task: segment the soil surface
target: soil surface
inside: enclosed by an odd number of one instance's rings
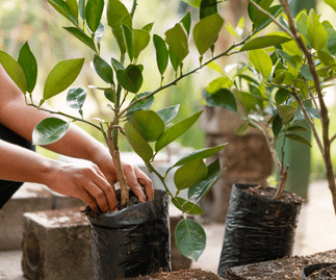
[[[323,268],[313,273],[306,278],[309,280],[335,280],[336,278],[336,265],[334,265],[329,267]]]
[[[153,275],[141,276],[133,278],[119,279],[120,280],[155,280],[159,279],[172,280],[220,280],[224,279],[215,274],[211,272],[207,272],[199,269],[192,269],[190,270],[184,270],[169,272],[160,272]]]
[[[254,187],[250,187],[246,189],[242,190],[250,194],[258,195],[266,197],[270,199],[275,195],[276,190],[275,188],[267,187],[263,187],[261,185]],[[293,193],[287,192],[285,191],[282,196],[280,201],[287,203],[295,203],[302,204],[303,200],[301,197]]]

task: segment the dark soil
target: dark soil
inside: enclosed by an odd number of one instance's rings
[[[254,187],[250,187],[246,189],[244,189],[244,191],[250,194],[258,195],[266,197],[270,199],[275,195],[276,190],[275,188],[267,187],[263,187],[260,185]],[[281,200],[279,201],[286,203],[296,203],[301,204],[303,201],[303,199],[299,196],[293,193],[287,192],[285,191],[282,196]]]
[[[323,268],[313,273],[306,278],[309,280],[335,280],[336,278],[336,265],[334,265],[329,267]]]
[[[215,274],[211,272],[201,271],[203,270],[197,269],[192,269],[190,270],[184,270],[169,272],[160,272],[153,275],[141,276],[133,278],[119,279],[120,280],[155,280],[159,279],[172,280],[220,280],[224,279]]]

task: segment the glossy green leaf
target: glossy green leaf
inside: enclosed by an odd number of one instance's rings
[[[256,31],[260,31],[268,26],[272,21],[269,17],[265,16],[260,20],[259,24],[254,26],[256,30]],[[275,18],[279,16],[282,13],[283,9],[282,5],[274,5],[268,9],[268,12]]]
[[[292,140],[297,142],[311,147],[311,146],[310,142],[303,137],[297,134],[286,134],[286,137]]]
[[[230,23],[225,26],[225,27],[229,32],[230,34],[237,38],[238,38],[238,36],[235,30],[231,24]]]
[[[189,11],[183,18],[181,21],[181,22],[185,29],[188,35],[189,35],[191,26],[191,15]]]
[[[221,66],[220,66],[215,62],[213,61],[207,64],[207,66],[208,68],[217,72],[221,74],[223,74],[223,70],[222,70]]]
[[[85,8],[86,0],[79,0],[78,4],[79,12],[80,15],[83,20],[85,20]]]
[[[279,114],[281,117],[284,123],[285,124],[286,124],[293,118],[296,113],[298,109],[299,108],[288,105],[280,105],[279,107],[278,105],[278,110]]]
[[[179,197],[173,197],[172,199],[172,203],[180,210],[183,212],[186,212],[187,214],[196,215],[201,215],[205,213],[201,207],[196,204],[195,204],[184,199]]]
[[[272,124],[272,130],[275,137],[278,136],[281,131],[283,123],[282,119],[279,115],[278,113],[274,118]]]
[[[99,76],[102,79],[107,83],[111,84],[115,83],[113,81],[113,74],[112,67],[104,60],[99,56],[94,54],[93,65],[96,72]]]
[[[187,3],[188,3],[188,4],[193,6],[197,8],[199,8],[201,3],[201,0],[182,0]]]
[[[89,47],[94,51],[97,52],[97,51],[96,47],[92,38],[88,36],[82,31],[81,30],[76,28],[77,27],[64,27],[65,31],[66,30],[78,39]]]
[[[60,62],[52,69],[47,78],[44,89],[43,99],[46,100],[60,93],[70,86],[74,82],[78,76],[81,70],[84,63],[84,57],[79,59],[74,59],[64,60]]]
[[[261,50],[253,50],[248,53],[248,57],[250,62],[252,63],[254,67],[264,78],[264,79],[268,79],[269,78],[272,71],[273,64],[271,59],[269,55],[264,50],[260,49]]]
[[[137,93],[139,90],[141,86],[143,81],[143,77],[140,69],[139,66],[130,64],[125,70],[118,70],[117,73],[117,78],[120,85],[126,90],[133,93]]]
[[[247,114],[252,110],[256,108],[257,100],[253,95],[247,92],[235,90],[233,91],[234,95],[241,104],[243,107],[246,114]]]
[[[104,0],[87,0],[86,6],[85,9],[85,15],[86,23],[91,33],[95,33],[99,26],[104,8]]]
[[[208,158],[220,152],[227,144],[226,142],[225,144],[214,147],[209,148],[205,148],[200,150],[195,151],[184,157],[174,164],[174,167],[177,166],[183,165],[197,159],[203,159]]]
[[[309,14],[308,29],[308,37],[310,42],[312,46],[315,50],[322,50],[325,45],[327,44],[328,38],[327,32],[322,24],[320,23],[318,14],[317,16],[315,12],[312,8]]]
[[[125,38],[126,44],[127,52],[129,56],[130,61],[133,61],[134,55],[133,38],[133,32],[130,28],[123,24],[122,25],[122,26]]]
[[[266,17],[265,14],[258,10],[257,9],[254,5],[250,4],[248,4],[248,14],[252,22],[257,26],[261,23],[262,20]],[[255,2],[262,8],[267,11],[274,0],[252,0]]]
[[[242,29],[244,28],[245,22],[245,18],[243,17],[242,16],[238,22],[237,27],[237,28]]]
[[[205,178],[207,174],[207,169],[206,165],[202,159],[196,159],[185,164],[177,169],[174,175],[174,181],[176,186],[178,190],[182,190],[190,187],[199,182]]]
[[[141,51],[143,51],[148,45],[150,41],[150,34],[148,31],[141,29],[134,29],[133,32],[133,39],[134,57],[137,59]]]
[[[177,71],[179,66],[180,62],[177,56],[173,53],[171,49],[169,49],[169,57],[172,65],[175,71]]]
[[[318,57],[323,64],[327,66],[331,65],[335,65],[335,58],[330,54],[326,51],[317,51],[317,53]]]
[[[162,133],[163,133],[165,129],[165,125],[163,121],[158,114],[157,115],[154,111],[148,110],[138,110],[133,114],[132,118],[132,122],[134,127],[143,137],[146,141],[153,141],[157,140]]]
[[[78,5],[77,0],[66,0],[67,3],[72,13],[75,17],[77,19],[78,19],[79,9]]]
[[[27,82],[26,77],[24,71],[18,62],[8,54],[7,53],[0,50],[0,62],[7,73],[11,78],[24,94],[26,94],[27,88]]]
[[[290,94],[288,90],[281,88],[276,92],[275,97],[275,102],[280,105],[281,104],[283,103],[289,98]]]
[[[153,22],[151,23],[150,23],[146,25],[143,27],[141,28],[144,30],[150,33],[154,24],[154,22]]]
[[[186,257],[194,260],[198,260],[199,256],[201,255],[205,248],[206,242],[206,235],[204,230],[199,224],[194,221],[190,219],[185,218],[178,223],[175,229],[175,241],[178,248],[182,254]]]
[[[51,5],[61,14],[75,25],[77,26],[78,24],[77,16],[72,12],[73,6],[72,9],[69,7],[68,3],[62,0],[47,0],[50,4]]]
[[[250,126],[249,123],[244,123],[238,127],[234,132],[234,134],[238,136],[242,136],[246,135],[249,131],[250,130]]]
[[[155,34],[153,37],[153,40],[156,52],[156,58],[159,71],[161,75],[163,75],[167,67],[168,63],[168,56],[169,56],[166,44],[163,39],[159,36]]]
[[[210,82],[206,89],[206,90],[209,94],[213,94],[219,91],[220,89],[229,88],[233,85],[233,83],[230,78],[229,78],[225,76],[223,77],[221,77],[217,78]]]
[[[223,88],[223,89],[218,90],[216,93],[212,94],[205,93],[206,100],[206,105],[211,106],[215,106],[219,107],[235,112],[237,112],[237,105],[236,100],[233,94],[228,90]]]
[[[166,41],[169,46],[170,49],[178,59],[180,64],[182,62],[184,58],[188,55],[189,51],[188,46],[188,39],[186,34],[181,25],[179,23],[174,26],[174,27],[165,32],[166,37]]]
[[[157,152],[168,145],[185,132],[198,120],[201,115],[203,111],[201,111],[182,121],[167,129],[160,137],[157,141],[155,145],[155,151]]]
[[[141,135],[142,134],[138,133],[131,123],[129,121],[125,124],[124,128],[127,138],[134,151],[147,163],[148,162],[152,159],[153,155],[153,151],[149,144],[147,142]]]
[[[240,51],[244,51],[260,49],[266,48],[271,46],[275,46],[293,40],[285,34],[281,34],[280,31],[278,34],[274,34],[258,37],[251,40],[244,45],[240,50]]]
[[[255,79],[247,75],[243,74],[238,74],[237,77],[238,77],[245,80],[250,83],[254,83],[255,85],[260,86],[259,82]]]
[[[67,104],[72,108],[79,110],[80,115],[83,117],[82,108],[84,103],[87,96],[87,93],[85,89],[81,87],[74,87],[69,90],[67,96]]]
[[[293,132],[302,131],[308,131],[308,129],[306,127],[302,126],[297,126],[293,125],[295,126],[291,126],[287,128],[287,131]]]
[[[22,47],[19,54],[18,62],[24,72],[26,78],[27,86],[27,91],[31,94],[36,84],[38,68],[36,60],[34,56],[29,47],[28,43],[26,42]]]
[[[328,36],[328,40],[327,44],[329,52],[334,55],[336,54],[336,31],[332,25],[328,21],[324,21],[322,24],[326,30]]]
[[[57,141],[63,137],[66,134],[70,127],[70,123],[69,123],[57,118],[47,118],[38,123],[33,130],[32,137],[32,141],[34,145],[48,145],[53,143]]]
[[[110,88],[104,90],[104,95],[106,99],[113,103],[115,102],[115,92]]]
[[[304,64],[302,66],[301,64],[300,72],[305,79],[309,81],[313,81],[314,80],[312,75],[311,74],[309,66],[310,65]]]
[[[178,104],[176,105],[164,108],[156,112],[161,118],[165,124],[167,124],[175,118],[179,110],[180,105]]]
[[[293,57],[293,56],[289,54],[282,50],[276,50],[276,53],[283,59],[287,62],[289,62],[293,67],[297,67],[296,62],[296,61]]]
[[[127,112],[127,116],[130,116],[135,112],[139,110],[147,110],[151,107],[154,102],[154,98],[153,96],[149,97],[146,99],[138,102],[133,105],[132,105],[134,101],[138,100],[138,99],[148,95],[152,93],[150,92],[142,92],[144,93],[137,94],[130,103],[131,106],[132,104],[131,108],[129,108]]]
[[[95,37],[94,37],[97,42],[100,42],[104,35],[105,29],[105,25],[104,27],[103,23],[100,22],[98,28],[95,33]]]
[[[299,31],[304,37],[308,39],[308,23],[309,19],[306,10],[302,10],[304,11],[299,12],[296,17],[295,19],[296,23],[296,26]]]
[[[196,203],[196,204],[205,196],[220,177],[223,171],[223,170],[220,169],[219,159],[218,159],[209,164],[207,168],[208,169],[206,178],[205,179],[189,188],[188,193],[188,199],[195,199],[194,203]]]
[[[325,0],[323,1],[327,4],[336,12],[336,1],[334,0]]]
[[[115,71],[117,72],[119,70],[125,70],[125,67],[117,60],[113,58],[111,58],[111,62]]]
[[[199,21],[195,26],[193,30],[193,36],[195,44],[198,50],[200,55],[203,55],[215,42],[222,27],[224,23],[224,20],[218,14],[214,14],[212,15],[204,18]]]
[[[200,6],[200,19],[202,19],[204,18],[218,13],[217,4],[217,0],[202,0]]]
[[[250,93],[251,93],[256,99],[257,104],[261,110],[264,110],[264,101],[268,103],[268,99],[264,97],[263,93],[262,92],[261,87],[257,87],[253,84],[251,83],[249,84],[248,85]]]

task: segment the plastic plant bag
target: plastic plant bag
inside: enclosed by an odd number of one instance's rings
[[[291,255],[294,243],[295,232],[297,225],[297,219],[302,206],[302,200],[292,202],[276,201],[264,196],[256,195],[248,193],[243,190],[250,187],[254,187],[257,185],[245,184],[235,184],[232,189],[226,223],[223,245],[218,269],[218,273],[221,277],[225,270],[232,267],[258,262],[272,260]]]
[[[88,218],[91,224],[93,238],[92,253],[94,264],[94,274],[95,280],[111,280],[121,278],[135,277],[141,275],[146,275],[153,274],[161,270],[171,271],[170,248],[170,236],[168,206],[168,198],[165,192],[160,190],[155,190],[155,200],[130,206],[120,211],[98,215],[89,215]]]

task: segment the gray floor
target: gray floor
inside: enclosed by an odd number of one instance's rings
[[[294,251],[294,255],[307,255],[336,248],[336,240],[335,236],[336,230],[336,222],[334,210],[332,204],[331,195],[326,182],[322,181],[310,185],[309,192],[309,202],[303,207],[297,231]],[[218,264],[223,238],[224,226],[219,224],[214,224],[205,226],[208,239],[206,248],[203,254],[198,261],[193,263],[192,267],[216,272]],[[21,269],[21,251],[9,251],[7,252],[0,252],[0,280],[2,280],[1,271],[7,276],[8,280],[23,280]]]

